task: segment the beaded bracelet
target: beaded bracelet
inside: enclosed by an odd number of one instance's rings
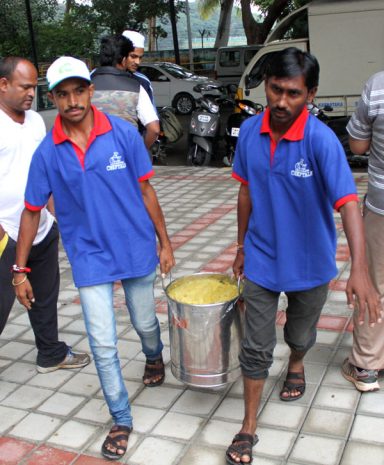
[[[237,248],[238,251],[244,248],[244,245],[242,244],[236,244]]]

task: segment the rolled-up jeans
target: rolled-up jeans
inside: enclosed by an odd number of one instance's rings
[[[78,288],[86,327],[91,348],[104,396],[115,424],[132,426],[132,419],[128,393],[123,380],[117,348],[117,339],[116,324],[113,303],[113,282],[92,286]],[[121,281],[125,294],[126,301],[132,324],[140,337],[143,351],[148,359],[156,359],[161,354],[163,347],[160,337],[160,326],[156,316],[153,289],[156,271],[144,277],[125,279]]]

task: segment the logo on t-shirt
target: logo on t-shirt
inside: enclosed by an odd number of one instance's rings
[[[106,169],[109,171],[117,170],[126,168],[126,164],[122,159],[122,157],[117,153],[119,152],[114,152],[112,157],[109,160],[110,164],[106,166]]]
[[[307,168],[307,164],[305,162],[304,164],[304,159],[299,160],[301,161],[295,164],[295,169],[291,171],[291,175],[294,176],[298,177],[305,178],[312,176],[313,176],[313,171]]]

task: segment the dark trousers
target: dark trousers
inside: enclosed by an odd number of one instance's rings
[[[244,376],[254,379],[267,379],[269,369],[273,361],[273,353],[276,343],[276,315],[280,293],[266,289],[246,279],[244,287],[243,295],[246,306],[245,319],[245,336],[242,342],[242,347],[239,359]],[[308,290],[287,292],[288,306],[286,310],[286,322],[284,326],[284,340],[291,349],[305,354],[316,342],[316,326],[327,297],[328,289],[328,283]]]
[[[44,367],[54,366],[64,360],[68,350],[66,344],[58,340],[57,304],[60,281],[60,276],[58,262],[58,249],[59,233],[55,223],[45,239],[40,243],[32,247],[27,265],[32,270],[28,277],[33,289],[35,300],[28,314],[35,338],[36,346],[38,350],[37,365]],[[15,261],[16,247],[16,242],[9,238],[8,243],[0,259],[0,334],[2,333],[15,300],[15,293],[12,283],[12,274],[10,270]]]

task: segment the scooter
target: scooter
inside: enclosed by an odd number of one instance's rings
[[[329,106],[319,107],[313,103],[307,105],[308,111],[319,119],[325,124],[332,129],[338,138],[345,152],[348,163],[352,166],[358,166],[365,167],[368,163],[369,153],[361,155],[355,154],[351,151],[349,144],[349,135],[346,129],[349,119],[350,118],[345,116],[337,118],[332,118],[326,113],[332,112],[333,108]]]
[[[196,100],[196,110],[192,112],[189,128],[189,136],[187,160],[187,165],[192,166],[208,166],[211,160],[215,148],[218,141],[220,122],[220,111],[219,99],[214,99],[206,95],[204,95]],[[207,86],[196,85],[193,90],[201,93],[208,90]]]
[[[225,134],[226,146],[225,154],[223,158],[223,162],[225,166],[232,166],[233,164],[235,152],[241,124],[250,117],[260,113],[264,110],[263,105],[247,100],[239,100],[237,99],[233,101],[234,109],[227,121]]]

